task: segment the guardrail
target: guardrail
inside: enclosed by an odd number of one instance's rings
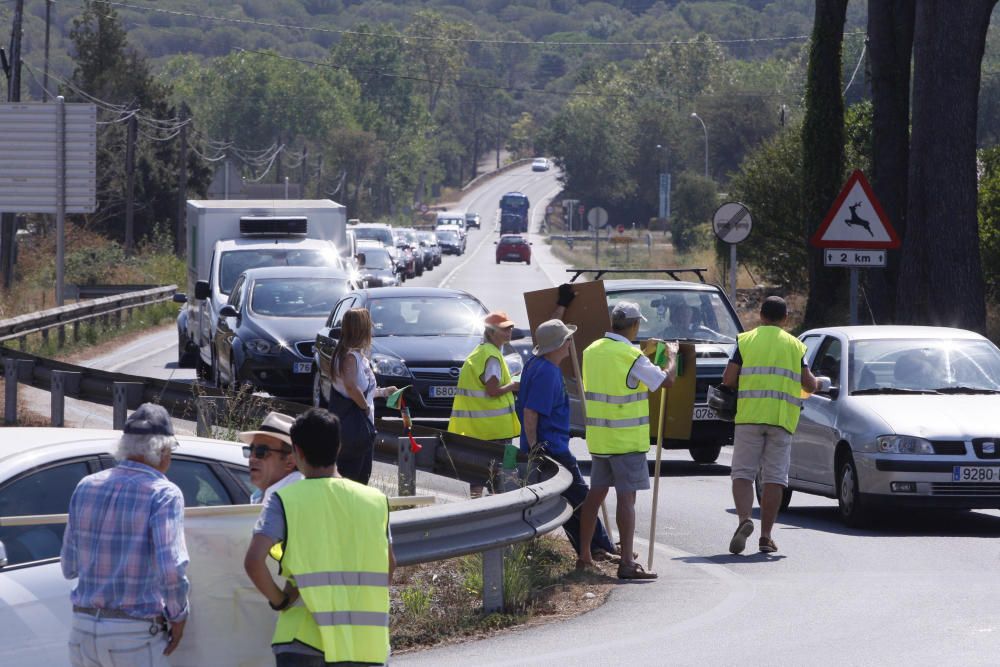
[[[100,317],[108,320],[113,314],[120,325],[122,313],[129,317],[135,308],[171,300],[172,296],[177,289],[177,285],[169,285],[90,300],[83,303],[72,304],[27,314],[0,321],[0,342],[10,340],[18,340],[20,348],[24,349],[27,335],[39,333],[46,339],[49,330],[58,327],[60,346],[63,342],[64,328],[72,324],[74,340],[79,338],[79,322]]]
[[[410,565],[477,553],[483,553],[484,609],[492,612],[503,608],[503,565],[505,548],[557,529],[573,512],[560,494],[572,483],[570,473],[549,458],[531,463],[538,467],[541,481],[503,493],[472,500],[393,513],[391,520],[395,552],[400,565]],[[199,435],[211,435],[216,417],[229,409],[230,398],[213,388],[201,388],[197,397],[191,384],[108,372],[70,364],[0,347],[5,374],[4,422],[16,424],[17,389],[20,382],[52,392],[52,424],[62,426],[65,396],[114,407],[114,428],[123,427],[127,411],[146,401],[161,403],[175,418],[197,419]],[[423,426],[413,426],[413,433],[423,449],[414,455],[399,420],[378,420],[377,459],[400,464],[400,495],[412,495],[417,469],[476,483],[498,478],[497,463],[503,459],[503,445],[471,439]],[[254,407],[262,413],[273,408],[294,416],[309,408],[305,405],[262,397]],[[519,463],[528,464],[523,455]]]

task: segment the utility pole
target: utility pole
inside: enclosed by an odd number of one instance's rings
[[[125,250],[126,256],[131,256],[134,250],[135,243],[134,234],[134,209],[135,153],[137,134],[137,110],[133,108],[133,115],[128,119],[125,164],[126,177],[125,210]]]
[[[20,102],[21,44],[24,0],[16,0],[10,44],[7,101],[12,102]],[[8,290],[11,286],[13,275],[15,232],[16,220],[14,212],[3,212],[0,216],[0,272],[2,276],[3,287]]]
[[[323,154],[321,153],[318,157],[318,170],[316,192],[316,198],[318,199],[322,198],[323,168]]]
[[[180,258],[186,251],[186,194],[188,179],[187,163],[188,159],[188,125],[189,111],[186,104],[182,103],[180,107],[179,120],[183,124],[180,129],[179,171],[176,221],[175,252]]]
[[[302,154],[301,177],[300,194],[300,198],[305,199],[306,186],[308,175],[307,169],[308,161],[308,147],[304,144]]]
[[[48,94],[50,43],[51,9],[53,0],[46,0],[45,17],[44,59],[43,77],[42,84],[42,99],[43,103],[48,101]]]

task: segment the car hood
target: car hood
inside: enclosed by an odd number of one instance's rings
[[[250,319],[245,318],[239,332],[240,337],[245,339],[254,334],[263,334],[276,340],[289,343],[304,341],[315,341],[317,333],[324,325],[326,317],[269,317],[265,318],[257,317]]]
[[[1000,436],[1000,395],[960,395],[922,395],[904,396],[896,395],[851,397],[851,402],[856,402],[884,421],[894,433],[929,438],[957,439],[990,436]]]
[[[470,353],[483,340],[481,335],[473,336],[382,336],[373,338],[372,353],[389,355],[400,359],[409,364],[416,364],[428,362],[437,365],[451,364],[461,366]]]

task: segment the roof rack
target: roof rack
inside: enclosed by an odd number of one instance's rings
[[[595,273],[593,280],[599,280],[607,273],[642,274],[647,273],[661,273],[666,274],[675,280],[683,280],[677,275],[688,273],[692,273],[696,275],[701,283],[706,283],[704,272],[709,269],[703,267],[684,268],[642,269],[591,268],[576,268],[566,269],[567,272],[574,274],[569,282],[575,282],[579,277],[585,273]]]

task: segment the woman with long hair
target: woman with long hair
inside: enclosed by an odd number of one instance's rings
[[[355,308],[345,312],[341,325],[341,336],[333,352],[331,360],[331,379],[330,410],[341,419],[341,448],[337,463],[338,470],[342,476],[367,485],[372,469],[375,433],[374,424],[374,398],[388,396],[398,389],[394,386],[379,388],[368,357],[371,347],[373,326],[369,310],[362,308]]]

